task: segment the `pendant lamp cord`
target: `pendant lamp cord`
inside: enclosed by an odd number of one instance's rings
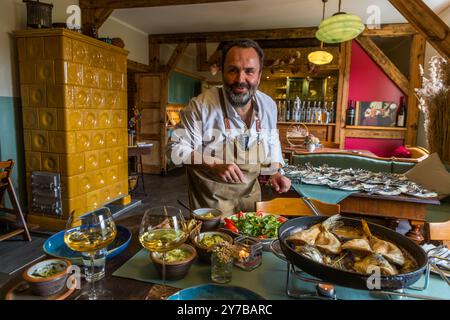
[[[338,12],[341,12],[341,0],[339,0]]]
[[[323,2],[323,11],[322,22],[324,20],[325,12],[325,5],[328,0],[322,0]]]
[[[322,0],[323,4],[323,10],[322,21],[324,20],[325,14],[325,7],[328,0]],[[323,41],[321,41],[321,43],[320,48],[323,49]]]

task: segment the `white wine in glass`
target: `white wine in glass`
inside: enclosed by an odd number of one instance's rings
[[[167,291],[165,283],[165,267],[166,253],[171,250],[177,248],[186,241],[188,234],[186,228],[186,223],[181,210],[175,207],[164,206],[162,207],[157,207],[146,210],[141,223],[139,234],[139,239],[143,247],[151,251],[162,253],[162,259],[163,263],[162,268],[162,278],[163,292],[160,298],[165,299],[167,296]]]
[[[94,266],[95,252],[100,249],[104,248],[114,241],[117,233],[116,227],[109,209],[104,207],[97,210],[78,216],[72,213],[68,220],[64,236],[64,240],[68,247],[73,250],[79,252],[85,252],[89,254],[91,260],[90,264],[93,275],[94,271]],[[111,293],[106,290],[100,290],[95,288],[95,281],[91,281],[88,290],[81,293],[76,299],[79,300],[89,300],[112,299]]]

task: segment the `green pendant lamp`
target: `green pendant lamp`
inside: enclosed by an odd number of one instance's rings
[[[323,42],[328,43],[339,43],[347,41],[355,38],[364,31],[365,27],[362,22],[361,18],[353,14],[349,14],[341,11],[341,0],[339,0],[339,7],[338,12],[331,17],[324,20],[320,23],[318,31],[316,33],[316,38]],[[324,3],[328,0],[322,0]]]
[[[308,61],[316,65],[324,65],[329,63],[333,60],[333,56],[332,54],[328,52],[323,50],[323,40],[321,43],[320,50],[312,52],[308,55]],[[325,3],[329,0],[322,0],[323,4],[323,12],[322,21],[324,20],[325,12]]]

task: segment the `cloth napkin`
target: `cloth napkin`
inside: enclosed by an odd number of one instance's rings
[[[446,248],[445,246],[435,250],[431,250],[437,248],[435,245],[431,244],[425,244],[421,246],[429,256],[435,256],[443,258],[450,259],[450,249]],[[450,271],[450,261],[448,261],[437,259],[433,259],[435,264],[440,268],[445,270]]]

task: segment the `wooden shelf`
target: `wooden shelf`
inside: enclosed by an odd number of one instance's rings
[[[394,131],[407,131],[407,128],[401,127],[388,127],[370,126],[345,126],[345,129],[349,129],[366,130],[377,130]]]
[[[277,124],[302,124],[312,126],[334,126],[337,124],[333,123],[323,124],[319,123],[315,123],[297,122],[292,122],[278,121]]]

